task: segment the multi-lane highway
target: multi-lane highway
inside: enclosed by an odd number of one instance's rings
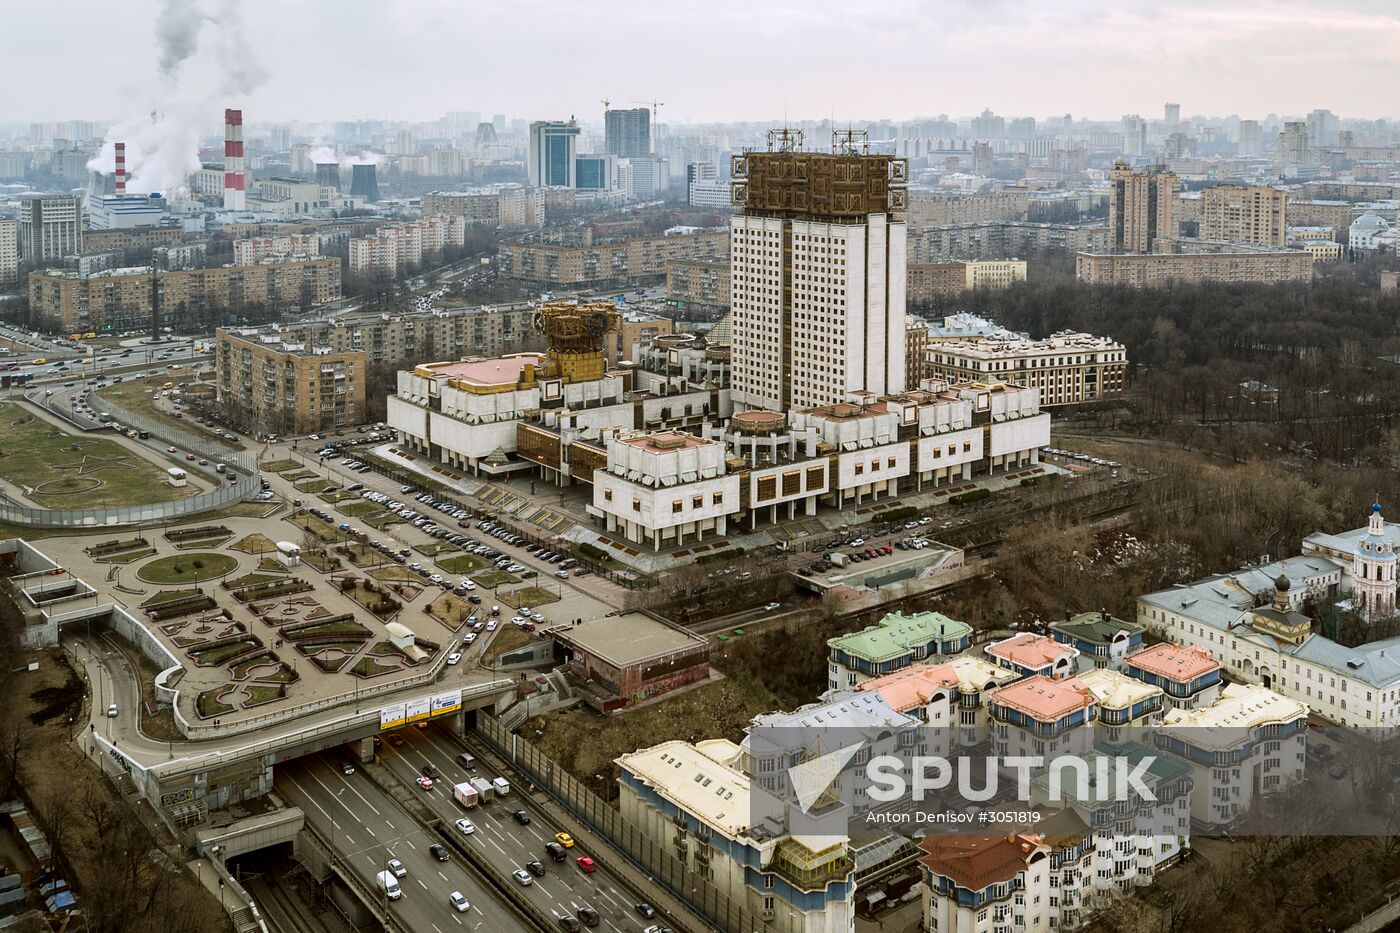
[[[504,876],[535,860],[543,864],[547,875],[537,878],[525,891],[539,909],[556,917],[576,915],[580,907],[590,907],[600,913],[602,929],[623,933],[636,933],[646,927],[634,906],[645,897],[629,892],[610,871],[607,853],[586,851],[578,844],[568,849],[565,862],[553,862],[545,849],[558,832],[570,833],[572,826],[552,824],[548,816],[534,809],[518,787],[512,786],[511,794],[469,809],[458,805],[451,794],[452,785],[473,777],[492,778],[502,776],[478,762],[468,769],[457,758],[460,749],[436,728],[400,730],[405,742],[397,747],[385,742],[380,751],[383,765],[416,791],[431,811],[449,825],[458,818],[468,817],[477,829],[465,842],[478,847]],[[439,775],[430,791],[417,789],[413,782],[429,762]],[[581,856],[593,857],[596,871],[586,874],[575,861]],[[528,825],[520,825],[512,815],[523,808],[531,817]],[[514,775],[505,775],[514,784]]]
[[[440,863],[428,849],[440,840],[362,773],[365,764],[346,776],[338,765],[348,759],[327,754],[277,766],[274,788],[289,803],[299,807],[324,838],[332,841],[336,859],[373,890],[377,890],[376,876],[392,858],[400,861],[408,873],[399,880],[403,895],[388,907],[407,929],[420,933],[454,933],[458,931],[529,931],[533,929],[486,884],[456,858]],[[449,902],[450,893],[461,892],[471,907],[460,913]]]

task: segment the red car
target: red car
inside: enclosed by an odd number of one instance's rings
[[[596,864],[589,856],[581,856],[576,859],[576,863],[581,870],[586,873],[592,873],[596,871]]]
[[[885,555],[892,555],[892,549],[889,545],[879,547],[879,551]]]
[[[419,787],[425,790],[430,790],[433,786],[433,780],[430,778],[425,776],[421,776],[416,780]]]

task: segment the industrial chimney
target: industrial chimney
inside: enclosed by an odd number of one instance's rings
[[[241,110],[233,109],[225,109],[224,193],[223,206],[225,210],[246,210],[242,115]]]
[[[115,158],[115,196],[121,198],[125,196],[126,190],[125,147],[124,142],[115,142],[114,146]]]
[[[374,163],[361,163],[352,165],[351,188],[350,195],[355,196],[363,196],[367,204],[379,201],[376,176],[376,167]]]

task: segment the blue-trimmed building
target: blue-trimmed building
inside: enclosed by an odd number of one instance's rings
[[[1140,625],[1118,619],[1105,612],[1085,612],[1050,625],[1051,637],[1058,643],[1072,647],[1079,651],[1078,665],[1080,671],[1108,668],[1120,671],[1124,657],[1142,647],[1143,630]]]
[[[750,776],[740,770],[741,748],[725,739],[693,743],[670,741],[618,757],[621,816],[682,864],[693,877],[679,880],[692,889],[702,880],[772,933],[850,933],[854,928],[854,865],[845,836],[795,835],[789,831],[786,811],[771,797],[753,788]]]
[[[828,689],[853,688],[866,680],[884,676],[916,663],[942,660],[961,653],[971,647],[971,625],[931,611],[908,616],[896,612],[887,614],[876,624],[860,631],[828,640],[830,651]]]

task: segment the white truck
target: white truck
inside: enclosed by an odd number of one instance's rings
[[[491,782],[483,778],[471,778],[470,782],[477,792],[480,798],[480,802],[484,804],[494,798],[495,794],[495,789]]]
[[[391,871],[383,870],[376,875],[377,881],[378,889],[383,892],[388,899],[395,900],[401,898],[402,892],[397,879]]]
[[[480,804],[480,795],[476,788],[469,782],[455,784],[452,789],[452,796],[459,804],[466,808],[472,808]]]
[[[510,784],[504,777],[497,777],[492,780],[492,784],[498,796],[507,796],[510,792]]]
[[[837,552],[832,552],[827,555],[828,560],[833,566],[840,567],[845,567],[849,562],[849,556],[843,553]]]

